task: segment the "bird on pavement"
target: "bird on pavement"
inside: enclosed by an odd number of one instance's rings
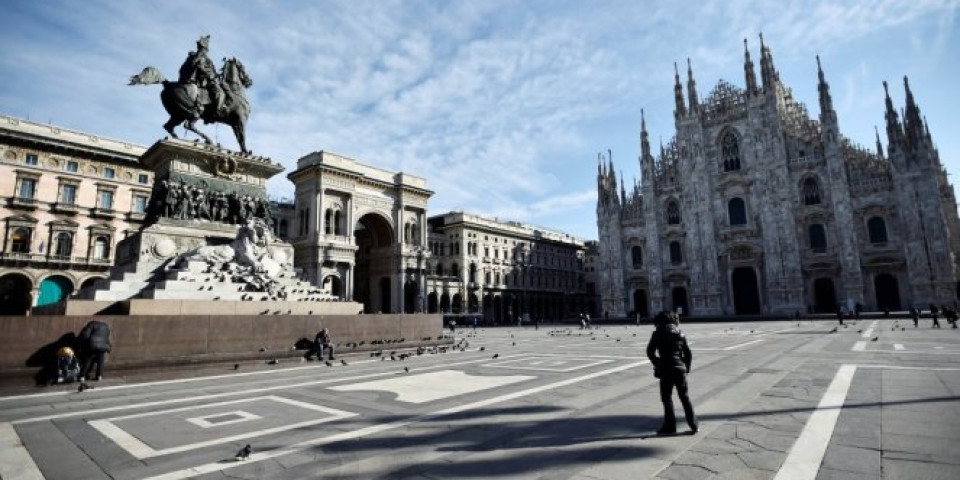
[[[835,327],[828,333],[835,333],[839,330],[837,329],[839,328]]]
[[[405,373],[409,373],[409,367],[404,367],[404,369]]]
[[[238,370],[240,365],[238,364],[234,364],[233,368],[234,370]]]
[[[481,346],[479,349],[479,351],[485,351],[485,347]]]
[[[248,460],[250,455],[252,452],[252,448],[250,444],[247,444],[246,446],[239,450],[235,456],[236,461]]]
[[[499,354],[494,354],[492,358],[495,359],[499,357]]]
[[[343,366],[347,366],[349,364],[346,361],[341,359],[340,361]]]
[[[93,389],[94,387],[82,381],[78,387],[78,393],[82,393],[84,391],[89,389]]]
[[[334,365],[330,362],[328,361],[326,361],[324,362],[326,366],[331,367]]]
[[[878,341],[878,337],[879,339],[878,335],[877,337],[874,337],[870,340],[873,341]]]

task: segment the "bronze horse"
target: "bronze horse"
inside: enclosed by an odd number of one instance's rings
[[[242,152],[250,153],[245,144],[245,127],[250,111],[250,106],[245,94],[245,89],[253,85],[252,79],[248,76],[242,63],[235,58],[224,59],[224,64],[220,77],[220,84],[225,96],[222,109],[219,113],[207,92],[195,85],[166,80],[155,67],[147,67],[139,74],[131,77],[129,85],[141,85],[162,84],[161,101],[171,118],[162,126],[172,137],[177,138],[173,128],[183,123],[186,129],[195,133],[204,139],[207,144],[212,144],[211,139],[196,128],[195,122],[201,118],[206,123],[221,123],[231,126]]]

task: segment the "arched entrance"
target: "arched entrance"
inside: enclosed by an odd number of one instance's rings
[[[7,274],[0,278],[0,315],[23,315],[28,311],[32,304],[32,283],[30,279],[23,275],[19,274]]]
[[[360,217],[354,228],[354,238],[357,247],[354,270],[353,300],[364,304],[364,312],[371,313],[378,312],[391,313],[391,283],[390,279],[393,254],[392,244],[393,230],[388,220],[379,214],[369,213]]]
[[[874,279],[874,285],[878,309],[899,310],[901,309],[900,297],[899,293],[898,282],[896,278],[889,274],[879,274]]]
[[[672,289],[672,299],[673,311],[676,312],[680,311],[684,315],[689,315],[690,311],[688,306],[687,293],[686,289],[683,287],[676,287]]]
[[[732,272],[731,281],[733,293],[734,307],[735,314],[759,314],[761,311],[759,294],[756,274],[753,268],[749,267],[738,267]]]
[[[432,292],[427,296],[428,306],[428,313],[437,313],[438,309],[438,297],[436,292]]]
[[[340,278],[334,275],[329,275],[325,277],[322,283],[322,290],[329,294],[342,298],[343,291],[342,290],[342,282]]]
[[[635,289],[633,296],[634,312],[642,318],[649,317],[648,305],[646,291],[642,289]]]
[[[834,312],[837,307],[837,301],[834,281],[830,278],[819,278],[814,281],[813,287],[814,293],[814,307],[816,312]]]
[[[407,280],[404,285],[404,309],[405,313],[415,313],[419,307],[418,302],[418,284],[413,280]]]
[[[452,313],[458,314],[463,312],[463,297],[460,293],[456,293],[453,297],[452,304]]]
[[[468,308],[467,313],[476,313],[480,311],[480,304],[479,297],[474,293],[470,293],[468,296]]]
[[[450,298],[447,293],[443,293],[440,298],[440,313],[451,313],[450,306]]]
[[[71,281],[65,277],[58,275],[52,275],[41,281],[37,301],[37,306],[47,305],[56,303],[64,299],[73,292],[73,285]]]

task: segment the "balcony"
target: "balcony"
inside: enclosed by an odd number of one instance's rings
[[[64,202],[58,202],[54,204],[54,210],[59,213],[73,214],[77,213],[79,209],[77,205],[72,202],[68,203]]]
[[[31,197],[24,197],[16,196],[11,198],[10,199],[9,207],[15,208],[36,209],[38,203],[36,199]]]
[[[145,212],[128,212],[127,215],[127,220],[131,221],[140,222],[144,221],[146,216]]]
[[[61,265],[68,264],[72,267],[83,266],[100,266],[109,268],[113,263],[113,258],[108,258],[102,259],[83,257],[78,257],[63,255],[32,253],[14,252],[0,252],[0,263],[4,263],[20,265],[29,264],[54,264]]]
[[[95,207],[91,213],[92,216],[108,218],[115,218],[116,212],[110,208],[99,207]]]

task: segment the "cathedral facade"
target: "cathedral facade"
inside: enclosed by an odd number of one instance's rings
[[[745,40],[744,89],[721,80],[707,97],[701,101],[688,60],[686,93],[678,70],[675,76],[675,136],[655,154],[651,151],[646,124],[641,111],[641,182],[628,187],[617,180],[611,160],[599,158],[597,215],[599,238],[597,280],[603,311],[613,317],[633,313],[643,316],[665,309],[701,316],[740,314],[792,314],[796,312],[832,312],[839,308],[903,310],[913,305],[952,304],[957,300],[960,259],[960,227],[955,196],[928,127],[904,77],[905,105],[898,113],[884,81],[886,140],[885,149],[878,131],[875,148],[861,147],[842,135],[827,82],[818,57],[819,118],[813,118],[778,76],[771,51],[761,40],[758,78]]]

